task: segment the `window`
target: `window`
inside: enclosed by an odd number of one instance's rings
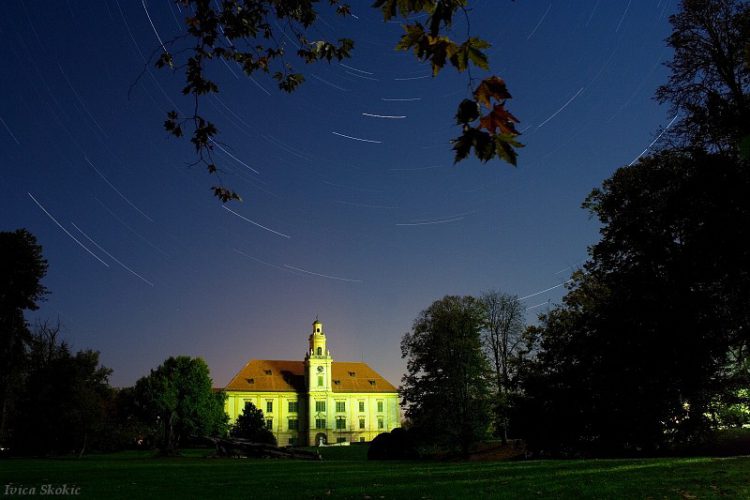
[[[252,402],[253,401],[245,401],[244,404],[244,408],[246,409],[250,407],[252,405],[254,406]]]
[[[326,419],[316,419],[315,429],[325,429],[326,427]]]
[[[272,370],[266,369],[264,369],[265,376],[266,375],[272,375]]]
[[[346,429],[346,421],[345,417],[337,417],[336,420],[336,428],[337,430],[341,430]]]
[[[296,437],[290,437],[288,440],[288,445],[293,446],[295,446],[297,441]]]
[[[266,428],[270,430],[271,429],[273,428],[273,419],[266,419]]]
[[[288,412],[291,413],[297,413],[298,411],[298,402],[296,401],[289,401],[288,404]]]
[[[295,418],[289,418],[288,421],[288,430],[297,430],[298,428],[298,420]]]
[[[273,413],[273,401],[267,401],[266,404],[266,413]]]
[[[317,384],[320,388],[321,387],[324,385],[323,380],[323,376],[318,376],[317,380]]]
[[[326,402],[324,401],[316,401],[315,404],[315,408],[316,412],[325,412],[326,406]]]
[[[346,405],[345,401],[336,401],[336,412],[345,412],[346,410],[345,405],[346,407]]]
[[[383,408],[383,401],[377,401],[377,412],[381,413],[384,411]]]
[[[359,412],[364,412],[365,410],[365,402],[363,401],[359,401]]]
[[[360,443],[364,443],[365,441],[365,437],[360,437],[359,440]]]
[[[384,427],[384,422],[382,418],[378,418],[378,429],[383,429]]]
[[[318,356],[322,356],[322,347],[317,347],[317,351],[316,351]]]
[[[364,418],[360,418],[359,421],[359,429],[365,429],[365,420]]]
[[[337,437],[337,441],[335,442],[340,443],[346,442],[346,438],[344,437]]]

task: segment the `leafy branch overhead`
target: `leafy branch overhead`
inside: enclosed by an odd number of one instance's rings
[[[374,5],[382,10],[385,22],[398,15],[404,18],[415,14],[424,13],[428,15],[426,26],[418,22],[404,24],[404,34],[395,48],[402,50],[412,50],[419,60],[431,62],[433,77],[448,63],[460,72],[470,71],[470,63],[483,70],[489,70],[488,57],[482,50],[490,47],[490,43],[479,38],[470,36],[461,45],[440,34],[440,29],[452,27],[454,15],[460,10],[465,14],[468,22],[467,0],[377,0]],[[462,134],[452,141],[456,164],[468,157],[473,147],[479,161],[486,162],[496,156],[513,165],[517,165],[517,149],[524,146],[515,139],[520,135],[514,124],[520,122],[505,107],[506,100],[511,98],[504,81],[495,75],[482,80],[473,93],[473,99],[465,99],[459,104],[456,116],[457,123],[462,126]],[[482,105],[489,111],[482,115]]]
[[[517,160],[517,153],[514,148],[524,147],[516,139],[519,134],[514,125],[520,121],[505,108],[505,101],[511,97],[503,80],[498,77],[493,76],[482,81],[473,93],[473,99],[465,99],[460,103],[456,116],[457,123],[463,126],[463,134],[452,142],[455,153],[455,162],[465,159],[473,148],[478,159],[486,163],[495,156],[516,166]],[[482,115],[482,107],[487,108],[487,114]],[[478,126],[470,125],[478,121]]]
[[[194,102],[192,113],[182,115],[175,110],[169,112],[164,123],[165,130],[176,137],[183,137],[187,130],[198,157],[195,163],[204,165],[212,175],[221,173],[212,157],[218,128],[200,112],[200,96],[219,92],[219,85],[205,73],[210,61],[219,60],[238,65],[248,75],[259,72],[268,74],[282,91],[292,92],[306,80],[287,59],[287,47],[278,37],[293,38],[298,46],[293,55],[306,64],[322,61],[342,60],[350,56],[355,44],[351,39],[341,38],[336,41],[312,40],[307,35],[319,19],[316,0],[225,0],[218,2],[211,0],[175,0],[186,13],[186,33],[162,46],[163,52],[154,63],[159,68],[167,68],[185,75],[184,95],[193,96]],[[416,14],[428,14],[426,25],[417,22],[404,24],[405,33],[395,48],[401,50],[413,50],[418,59],[431,62],[434,77],[448,63],[460,72],[470,70],[470,63],[483,70],[489,69],[488,59],[483,50],[491,46],[488,42],[472,36],[458,44],[440,32],[449,29],[457,12],[464,12],[468,24],[467,0],[377,0],[372,6],[381,9],[386,21],[398,15],[404,18]],[[465,158],[473,147],[478,158],[486,162],[494,156],[516,165],[515,149],[522,146],[515,139],[519,134],[512,125],[518,121],[503,107],[510,96],[502,80],[495,76],[482,81],[474,94],[474,100],[462,101],[457,116],[463,128],[462,135],[453,140],[456,162]],[[241,198],[234,191],[220,185],[212,187],[214,194],[224,202]],[[327,0],[327,4],[337,15],[346,16],[351,14],[350,6],[338,0]],[[477,110],[476,116],[465,110],[467,101],[474,103]],[[489,110],[486,115],[480,116],[480,104],[485,104]]]

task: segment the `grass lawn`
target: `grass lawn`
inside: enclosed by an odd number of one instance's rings
[[[81,498],[291,498],[431,498],[614,498],[750,498],[750,457],[726,458],[703,458],[647,459],[493,462],[369,462],[365,460],[366,446],[323,449],[324,461],[308,461],[204,458],[208,450],[191,450],[180,458],[154,458],[146,452],[132,452],[64,459],[5,459],[0,461],[0,495],[5,496],[7,485],[36,487],[38,496],[44,484],[79,486]]]

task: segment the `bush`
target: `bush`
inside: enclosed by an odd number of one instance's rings
[[[379,435],[370,443],[367,456],[368,460],[384,460],[415,459],[419,457],[413,433],[401,428],[397,428],[389,433],[383,433]]]

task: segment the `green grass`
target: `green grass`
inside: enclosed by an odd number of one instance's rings
[[[306,461],[205,458],[206,450],[191,450],[180,458],[155,458],[147,452],[127,452],[74,459],[7,459],[0,461],[0,496],[8,483],[40,489],[43,484],[80,486],[81,498],[232,498],[469,498],[478,499],[495,498],[750,498],[750,457],[726,458],[671,458],[628,460],[594,460],[499,462],[367,462],[365,446],[322,449],[324,460],[319,462]]]

